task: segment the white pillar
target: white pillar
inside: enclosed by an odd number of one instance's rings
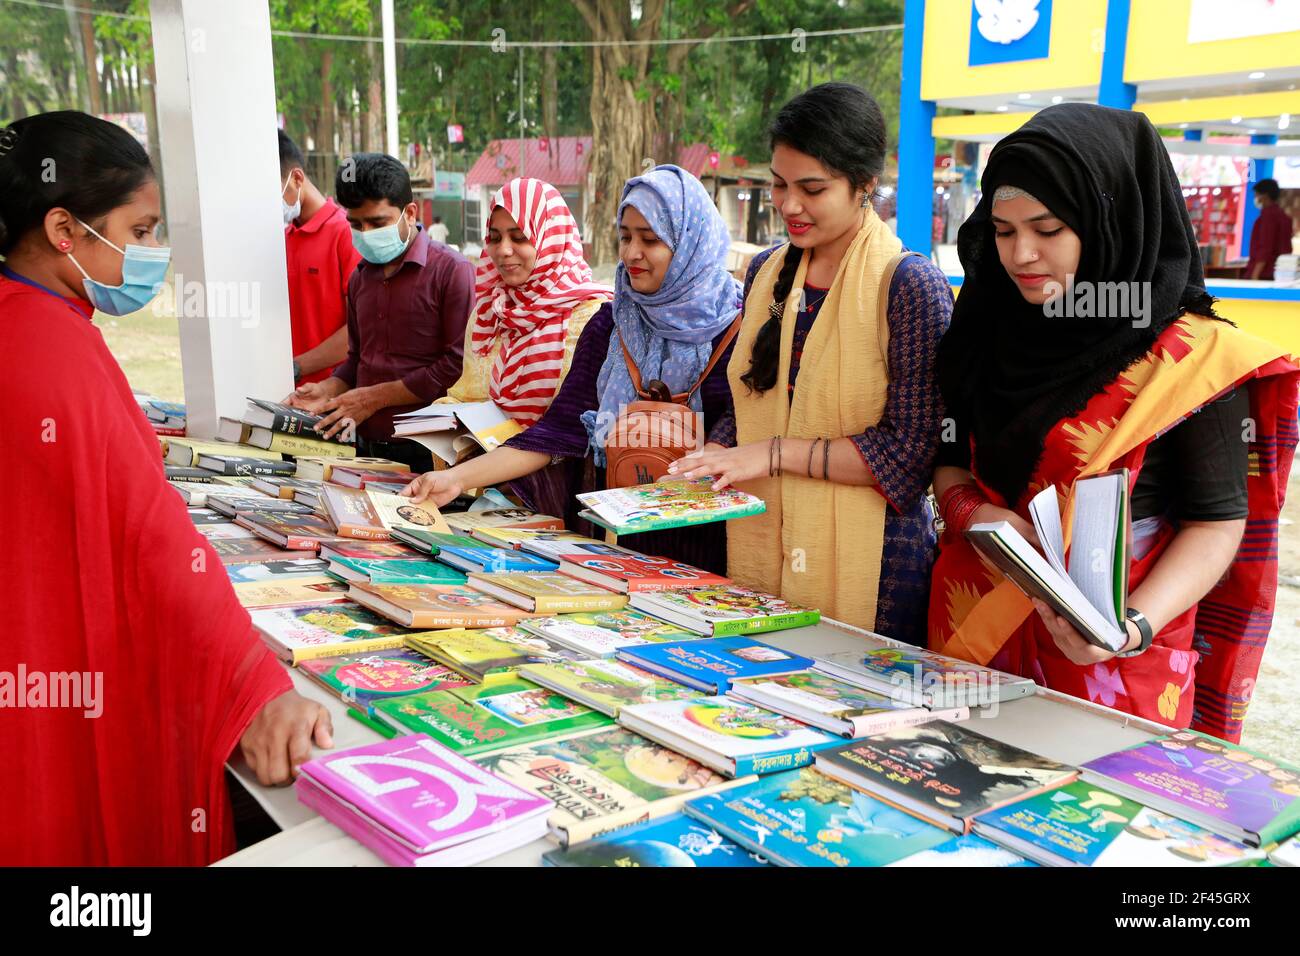
[[[196,437],[212,437],[219,416],[240,417],[250,395],[278,400],[292,390],[292,356],[283,225],[277,195],[280,189],[276,111],[269,10],[266,0],[150,0],[157,79],[156,91],[168,226],[176,282],[175,292],[189,433]]]
[[[405,158],[400,152],[398,121],[397,77],[396,68],[394,11],[393,0],[382,0],[381,7],[385,101],[386,147],[389,154],[405,163]]]

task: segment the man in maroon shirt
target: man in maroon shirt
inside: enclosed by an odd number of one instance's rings
[[[1246,269],[1245,278],[1253,280],[1273,280],[1275,263],[1278,256],[1290,254],[1292,249],[1293,222],[1290,217],[1277,203],[1281,193],[1276,179],[1269,178],[1259,181],[1254,187],[1255,200],[1261,211],[1251,231],[1249,260]]]
[[[465,258],[417,229],[417,212],[407,171],[397,159],[383,154],[355,154],[341,165],[334,189],[352,230],[352,239],[363,259],[349,281],[347,299],[348,356],[324,382],[304,384],[287,399],[287,403],[325,416],[317,429],[328,438],[355,424],[359,453],[403,461],[418,471],[431,468],[430,453],[411,440],[391,440],[394,414],[425,406],[443,395],[461,374],[465,328],[474,299],[474,266]]]

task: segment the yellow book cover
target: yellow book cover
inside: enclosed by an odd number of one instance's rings
[[[546,641],[515,627],[499,627],[486,629],[456,628],[406,636],[406,646],[473,679],[483,681],[492,675],[513,673],[517,668],[530,663],[552,663],[562,659]]]
[[[349,462],[356,457],[356,447],[312,438],[307,436],[286,434],[281,432],[270,432],[268,450],[296,456],[313,455],[326,455]]]
[[[414,529],[437,533],[452,534],[451,529],[437,507],[430,502],[417,503],[402,495],[368,489],[361,493],[367,496],[380,524],[388,530],[400,529]]]
[[[336,603],[347,599],[347,585],[325,573],[317,575],[305,576],[281,582],[267,581],[240,582],[232,585],[237,597],[246,609],[261,609]]]
[[[200,455],[228,455],[278,461],[283,460],[283,454],[249,445],[184,438],[170,438],[167,448],[167,463],[189,466],[195,466]]]

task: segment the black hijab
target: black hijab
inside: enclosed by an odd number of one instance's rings
[[[1156,337],[1185,310],[1213,317],[1213,298],[1206,293],[1197,241],[1168,152],[1156,129],[1143,114],[1086,104],[1064,104],[1044,109],[994,147],[981,182],[982,199],[958,232],[958,250],[965,276],[938,354],[938,379],[944,402],[964,433],[974,434],[977,473],[1014,507],[1040,458],[1046,433],[1061,419],[1078,414],[1088,401],[1149,350]],[[999,261],[990,214],[996,188],[1014,185],[1031,194],[1078,234],[1083,248],[1074,282],[1149,282],[1147,325],[1126,316],[1076,318],[1048,317],[1043,306],[1028,304]]]

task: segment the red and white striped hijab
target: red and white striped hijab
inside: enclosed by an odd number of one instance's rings
[[[505,209],[536,249],[536,262],[526,283],[517,287],[506,286],[485,248],[476,270],[476,301],[472,318],[471,347],[477,354],[487,355],[499,338],[503,344],[492,367],[489,397],[511,418],[524,425],[535,423],[548,408],[560,384],[570,312],[577,305],[592,298],[613,299],[613,288],[592,281],[592,272],[584,257],[577,222],[556,187],[533,178],[515,178],[503,186],[491,199],[488,216],[499,206]]]

